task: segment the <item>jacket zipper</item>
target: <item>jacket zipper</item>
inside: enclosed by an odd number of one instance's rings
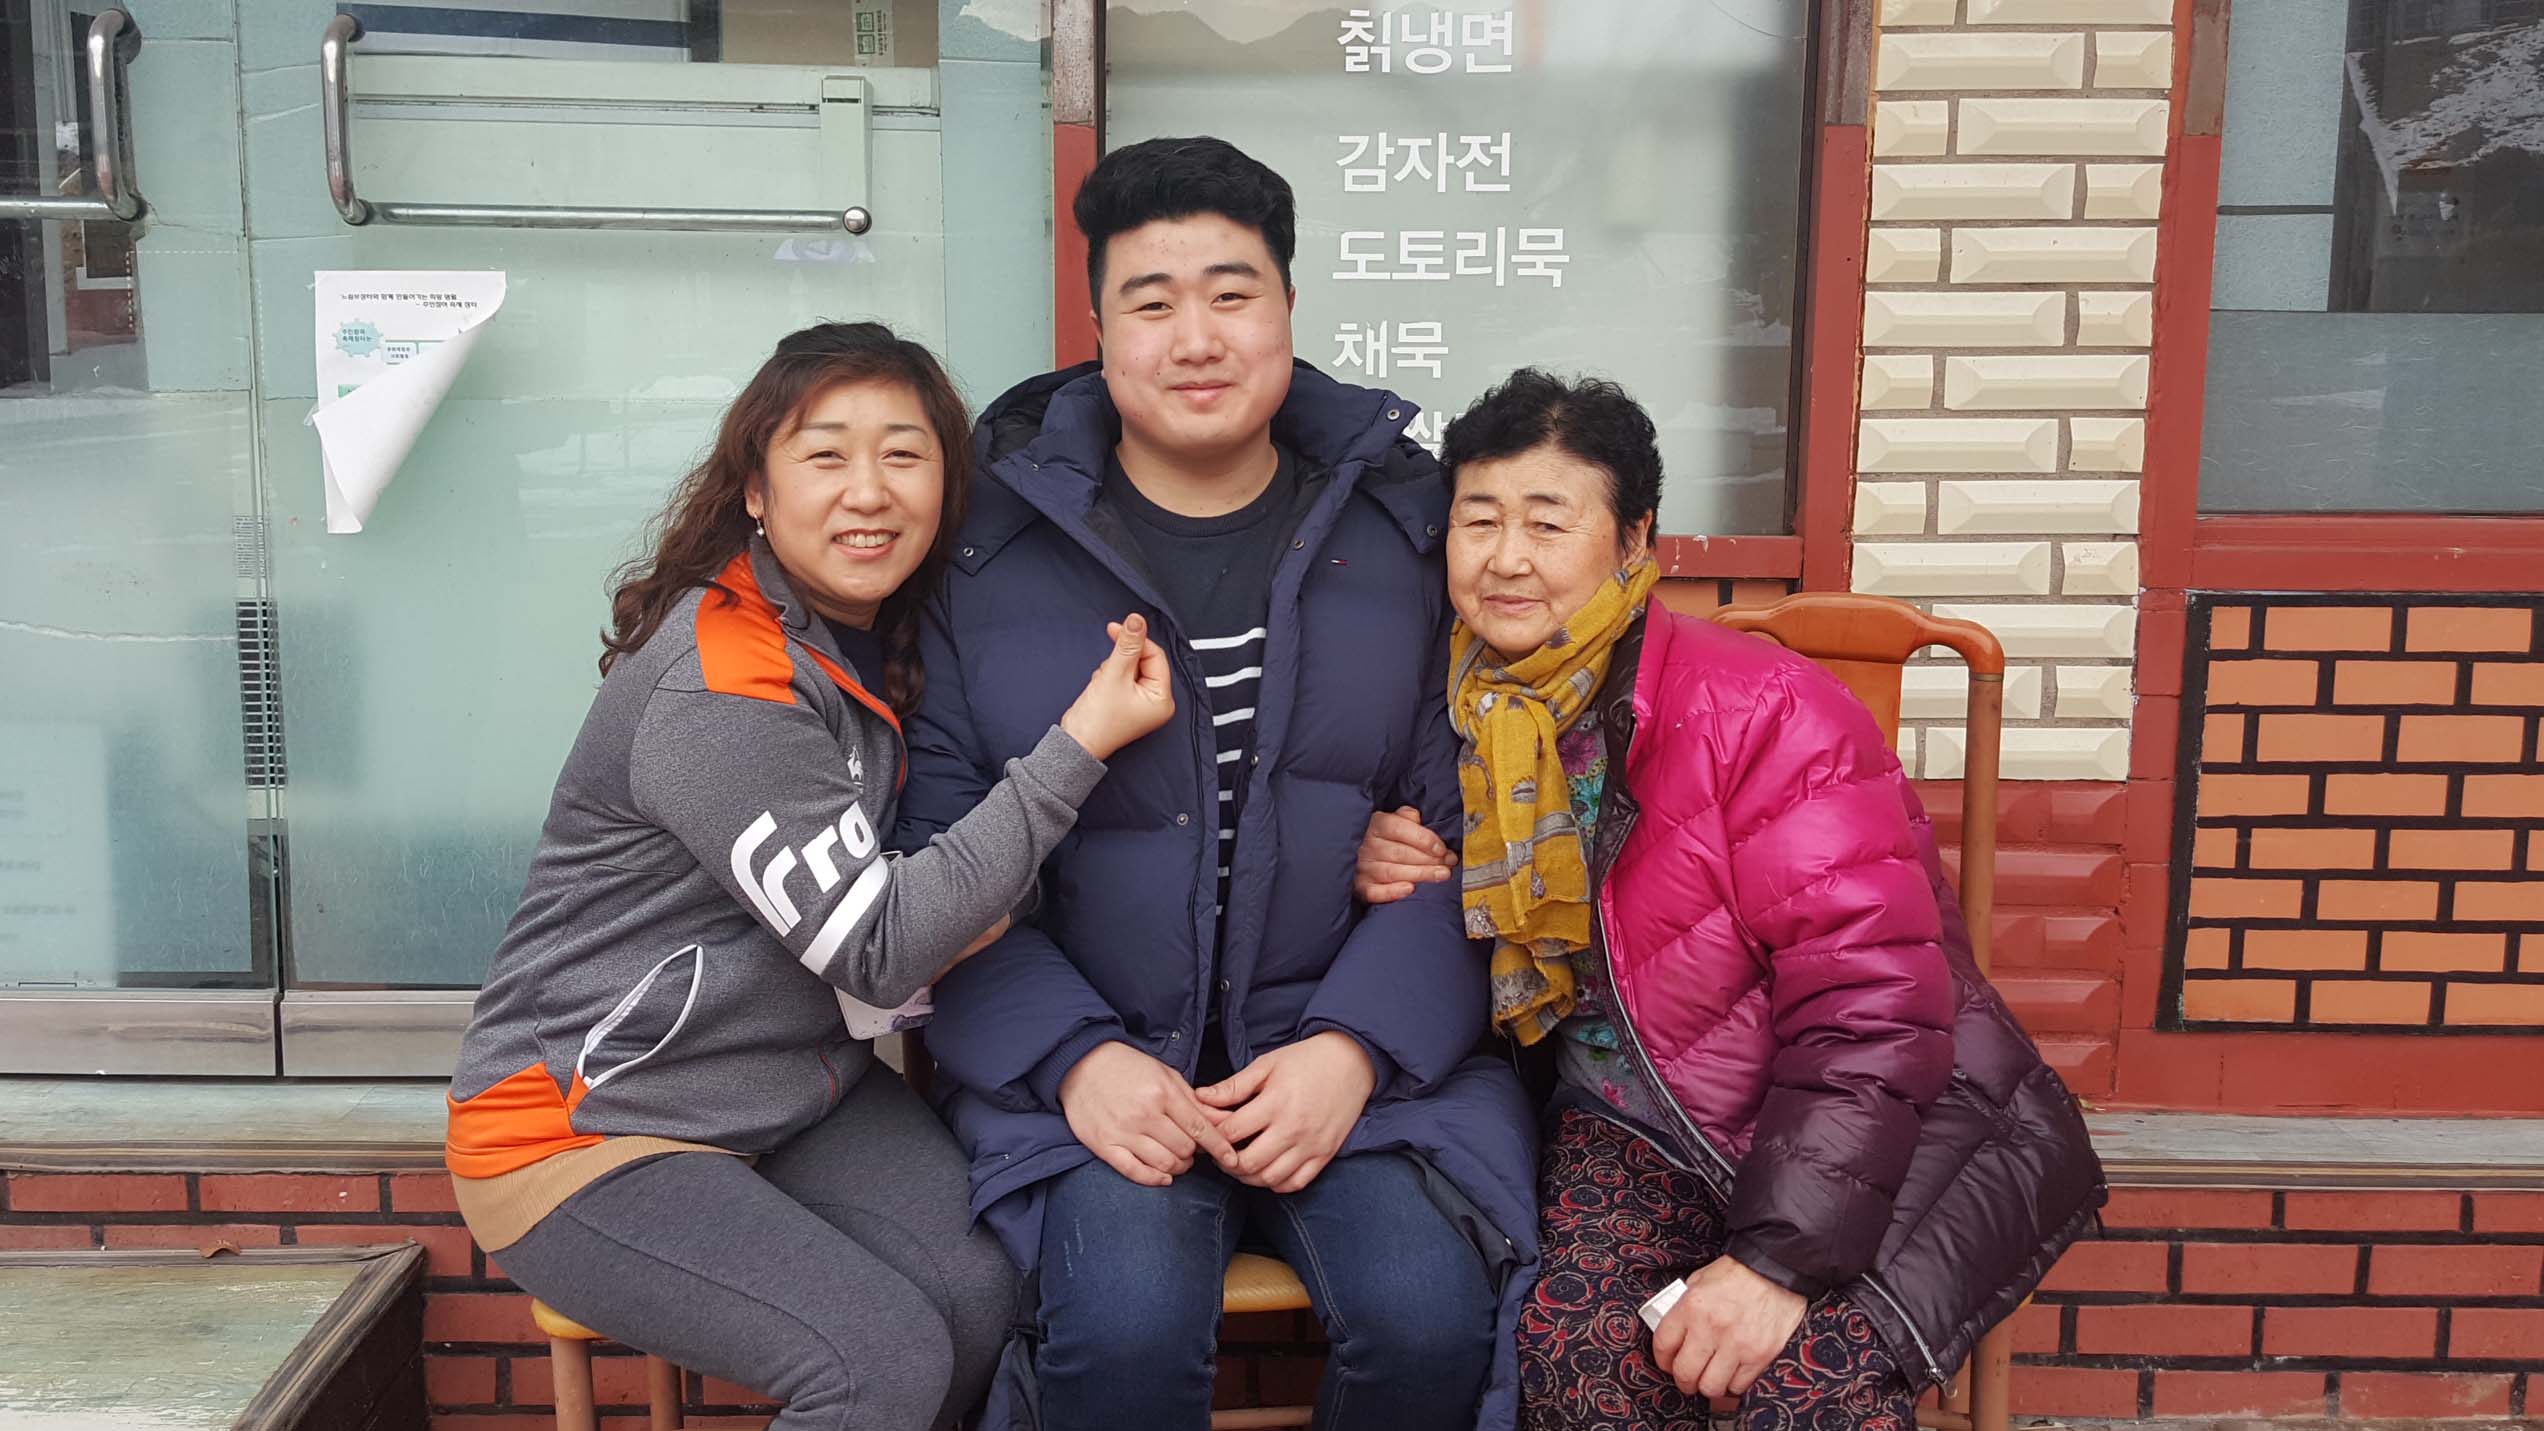
[[[1210,723],[1206,681],[1198,659],[1176,628],[1176,616],[1129,559],[1091,526],[1084,515],[1045,505],[1013,480],[1006,485],[1160,617],[1160,629],[1151,635],[1168,646],[1171,663],[1195,700],[1177,706],[1193,705],[1196,719],[1183,722],[1198,768],[1210,772],[1210,798],[1197,807],[1196,820],[1205,827],[1205,885],[1216,905],[1218,852],[1216,835],[1216,746]],[[1173,1035],[1158,1055],[1189,1080],[1197,1073],[1214,1002],[1222,1011],[1222,1038],[1228,1038],[1227,1012],[1234,1001],[1233,983],[1224,966],[1220,937],[1226,913],[1222,909],[1197,930],[1197,946],[1207,953],[1206,963],[1196,971],[1193,1037],[1188,1041]],[[1251,743],[1240,763],[1239,777],[1250,787],[1260,753]],[[1231,984],[1229,993],[1214,999],[1220,981]],[[1040,472],[1040,464],[1024,458],[1029,470]],[[1269,666],[1270,638],[1267,634],[1265,655]],[[1185,1044],[1179,1056],[1174,1051],[1178,1042]]]
[[[1736,1170],[1695,1123],[1675,1094],[1661,1081],[1620,996],[1614,1020],[1624,1042],[1630,1046],[1647,1085],[1674,1118],[1683,1137],[1706,1158],[1715,1172],[1711,1176],[1701,1169],[1687,1169],[1703,1177],[1728,1212]],[[1896,1297],[1884,1286],[1878,1274],[1868,1269],[1859,1280],[1887,1303],[1917,1349],[1933,1383],[1940,1385],[1950,1380],[1933,1351]],[[1599,867],[1595,935],[1601,942],[1601,960],[1608,966],[1611,987],[1615,987],[1614,940],[1608,917],[1607,880],[1609,860]],[[1609,849],[1620,852],[1640,813],[1629,795],[1622,826]],[[1612,766],[1622,790],[1623,761],[1612,752]]]

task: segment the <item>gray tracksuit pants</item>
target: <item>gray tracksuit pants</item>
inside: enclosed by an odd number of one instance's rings
[[[771,1431],[918,1431],[951,1425],[980,1400],[1017,1310],[1017,1275],[993,1237],[970,1229],[966,1163],[938,1120],[890,1068],[874,1066],[826,1117],[752,1166],[720,1153],[677,1153],[626,1166],[576,1193],[499,1256],[506,1273],[549,1306],[616,1341],[786,1401]]]

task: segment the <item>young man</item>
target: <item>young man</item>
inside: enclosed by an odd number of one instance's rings
[[[1207,1424],[1223,1271],[1241,1243],[1273,1250],[1301,1273],[1334,1347],[1318,1410],[1327,1431],[1456,1431],[1513,1424],[1512,1326],[1534,1257],[1534,1122],[1508,1065],[1473,1053],[1486,1026],[1487,972],[1446,882],[1375,910],[1353,902],[1354,857],[1371,809],[1411,805],[1444,836],[1460,828],[1457,747],[1445,709],[1444,483],[1433,460],[1401,435],[1414,410],[1392,394],[1341,385],[1292,358],[1292,193],[1278,175],[1219,140],[1178,138],[1135,145],[1104,158],[1078,195],[1103,361],[1026,382],[993,405],[978,428],[984,471],[924,653],[929,692],[912,729],[901,842],[919,845],[971,808],[1007,757],[1028,747],[1084,681],[1086,612],[1141,609],[1176,657],[1177,717],[1121,753],[1044,874],[1040,909],[938,986],[929,1045],[951,1085],[944,1112],[972,1157],[973,1204],[1039,1279],[1039,1424],[1054,1431],[1182,1431]]]

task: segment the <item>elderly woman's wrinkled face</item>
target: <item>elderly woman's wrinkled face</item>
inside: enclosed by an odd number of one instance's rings
[[[1537,649],[1595,594],[1600,583],[1645,553],[1651,522],[1649,516],[1622,532],[1612,506],[1610,475],[1602,468],[1548,443],[1513,456],[1469,462],[1456,471],[1446,556],[1450,599],[1463,621],[1503,658],[1516,660]]]

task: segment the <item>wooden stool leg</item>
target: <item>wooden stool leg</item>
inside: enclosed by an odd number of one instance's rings
[[[2010,1379],[2011,1323],[2000,1323],[1981,1338],[1973,1354],[1969,1374],[1972,1390],[1972,1431],[2007,1431],[2010,1421]]]
[[[584,1342],[563,1338],[550,1338],[553,1395],[558,1431],[597,1431],[589,1346]]]
[[[678,1431],[684,1424],[682,1405],[682,1375],[678,1367],[663,1358],[647,1356],[649,1388],[650,1431]]]

